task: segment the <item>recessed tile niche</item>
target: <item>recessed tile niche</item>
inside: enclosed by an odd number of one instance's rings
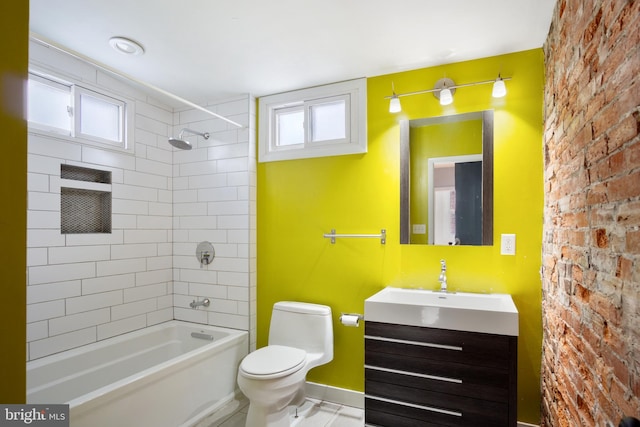
[[[111,172],[76,166],[61,164],[61,234],[111,233],[111,203],[112,199],[111,188]]]

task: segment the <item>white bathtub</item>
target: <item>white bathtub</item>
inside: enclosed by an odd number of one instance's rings
[[[27,403],[68,403],[70,407],[70,423],[72,427],[118,427],[133,426],[165,427],[190,426],[232,399],[236,391],[236,378],[238,365],[249,349],[247,332],[177,321],[171,321],[33,361],[27,363]],[[212,336],[213,340],[191,337],[193,332]]]

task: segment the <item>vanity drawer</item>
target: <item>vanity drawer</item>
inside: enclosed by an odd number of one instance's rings
[[[428,359],[506,369],[510,359],[511,340],[517,340],[517,338],[508,336],[438,329],[373,322],[365,322],[365,351],[386,352],[392,354],[405,354]]]
[[[366,385],[373,382],[394,385],[401,385],[414,388],[418,391],[425,391],[477,398],[503,403],[507,403],[509,399],[509,385],[506,373],[500,371],[498,380],[492,378],[489,372],[487,376],[475,374],[472,367],[463,367],[458,373],[457,377],[453,377],[452,373],[447,369],[427,370],[420,372],[405,372],[386,367],[365,364],[365,390],[369,390]],[[491,382],[481,380],[485,377],[491,378]]]
[[[468,384],[484,384],[497,387],[507,388],[509,379],[508,366],[494,367],[474,363],[471,357],[454,357],[460,352],[456,352],[449,358],[443,357],[439,354],[433,355],[434,350],[429,347],[424,347],[417,345],[412,345],[392,343],[381,343],[375,340],[365,339],[365,365],[410,373],[418,373],[432,376],[458,380]]]
[[[375,425],[399,427],[406,426],[426,426],[430,425],[445,426],[481,426],[494,427],[507,425],[507,403],[488,402],[483,400],[431,392],[420,391],[407,387],[371,382],[366,383],[367,391],[365,395],[366,423]]]

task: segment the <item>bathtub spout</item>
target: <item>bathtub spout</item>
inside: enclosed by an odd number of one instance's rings
[[[210,300],[207,298],[203,299],[205,300],[199,301],[194,300],[190,303],[190,307],[193,308],[198,308],[196,307],[201,306],[208,307],[210,304]]]

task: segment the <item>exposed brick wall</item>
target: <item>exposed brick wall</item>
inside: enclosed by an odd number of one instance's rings
[[[640,0],[558,0],[545,49],[546,60],[545,119],[545,218],[543,244],[543,295],[542,426],[616,426],[623,415],[640,416],[640,50]]]

